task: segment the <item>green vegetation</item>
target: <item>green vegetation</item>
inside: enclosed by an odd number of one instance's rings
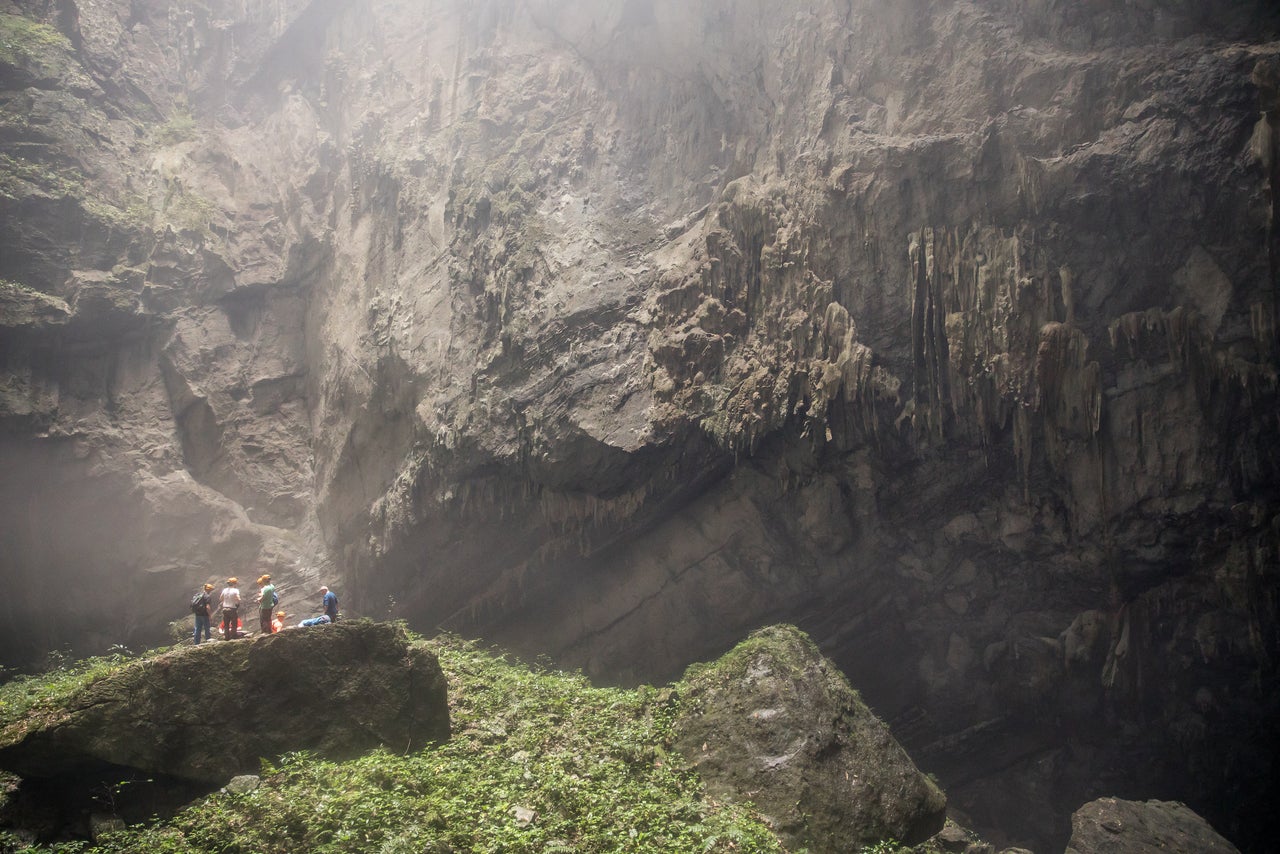
[[[189,232],[208,237],[212,232],[211,224],[220,211],[213,202],[176,182],[171,182],[162,207],[163,218],[181,232]]]
[[[37,298],[47,296],[40,292],[24,284],[6,279],[0,278],[0,299],[7,295],[20,295]],[[4,672],[0,669],[0,676]]]
[[[906,846],[893,839],[887,839],[870,846],[864,846],[857,854],[944,854],[945,849],[941,848],[931,840],[916,846]]]
[[[29,67],[40,74],[56,69],[66,61],[70,50],[70,42],[53,27],[21,16],[0,13],[0,63],[21,67]]]
[[[0,741],[18,733],[10,727],[20,727],[24,730],[36,722],[58,714],[66,700],[93,682],[136,658],[123,648],[112,650],[108,655],[75,661],[62,652],[51,653],[48,662],[51,669],[40,675],[20,676],[0,685]],[[151,657],[167,652],[169,647],[150,651],[143,657]]]
[[[275,766],[264,764],[262,786],[248,794],[215,793],[192,804],[170,819],[105,835],[98,844],[25,849],[26,854],[41,852],[301,852],[582,852],[781,852],[781,846],[752,807],[717,802],[706,795],[700,779],[674,754],[672,724],[680,709],[680,686],[659,690],[647,687],[634,691],[594,688],[582,674],[528,669],[452,636],[424,642],[437,654],[448,678],[453,735],[449,742],[404,756],[378,751],[349,762],[331,762],[303,753],[286,756]],[[89,680],[95,672],[121,663],[102,659],[56,677],[44,696],[66,696],[72,679]]]
[[[774,656],[790,651],[794,658],[820,657],[821,653],[811,638],[788,625],[777,625],[757,630],[714,661],[694,663],[685,671],[684,682],[718,684],[748,669],[751,662],[763,654]],[[842,685],[857,696],[857,692],[853,690],[836,670],[828,678],[840,680]]]
[[[186,108],[180,108],[172,114],[166,122],[156,128],[153,135],[154,140],[163,145],[172,145],[195,138],[196,126],[194,118]]]
[[[41,164],[19,157],[13,157],[0,152],[0,196],[15,200],[30,193],[31,188],[54,197],[74,196],[79,185],[83,180],[82,176],[65,174],[48,168]]]
[[[134,199],[124,208],[98,197],[90,196],[85,192],[87,184],[85,177],[77,171],[55,169],[41,163],[0,153],[0,197],[16,200],[35,194],[41,194],[54,198],[71,198],[77,201],[86,216],[116,230],[137,230],[145,227],[150,219],[150,211],[141,199]]]
[[[88,216],[117,231],[138,231],[149,227],[152,216],[150,208],[144,201],[137,197],[132,198],[124,208],[98,198],[85,197],[80,200],[82,208]]]
[[[885,840],[871,846],[866,846],[861,849],[859,854],[897,854],[899,847],[895,840]]]

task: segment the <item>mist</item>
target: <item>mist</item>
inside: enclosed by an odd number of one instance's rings
[[[276,0],[62,3],[0,1],[0,665],[15,673],[59,656],[191,641],[186,600],[204,584],[271,573],[290,615],[319,614],[321,583],[337,591],[345,613],[472,637],[618,685],[661,684],[772,622],[797,624],[841,670],[919,766],[939,778],[952,816],[998,845],[1062,851],[1077,807],[1099,796],[1184,801],[1243,851],[1263,851],[1276,832],[1274,776],[1278,602],[1276,218],[1280,13],[1263,1],[1205,11],[1184,2],[790,2]]]

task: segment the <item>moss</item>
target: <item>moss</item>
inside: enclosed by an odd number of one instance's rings
[[[4,279],[0,279],[0,296],[9,297],[13,297],[17,296],[30,298],[33,297],[44,296],[42,293],[21,283]]]
[[[0,196],[15,201],[35,195],[56,199],[67,198],[75,200],[88,218],[115,230],[140,230],[150,223],[150,209],[139,199],[133,198],[124,206],[87,192],[88,183],[84,175],[73,169],[57,169],[43,163],[0,153]]]
[[[67,63],[71,49],[69,41],[53,27],[21,16],[0,13],[0,62],[44,73],[62,68]]]
[[[155,128],[153,132],[153,140],[162,145],[171,145],[194,139],[196,132],[195,120],[188,110],[183,108],[176,111],[161,125]]]
[[[719,683],[735,678],[745,672],[753,661],[765,652],[772,658],[793,667],[801,667],[809,660],[822,655],[810,637],[793,625],[779,624],[759,629],[724,655],[714,661],[694,664],[687,669],[683,681],[694,686],[710,683]],[[857,694],[844,681],[843,686],[852,693]]]
[[[174,181],[170,186],[161,209],[161,219],[175,227],[178,231],[191,233],[206,237],[212,234],[212,224],[221,211],[212,201]]]
[[[720,694],[757,680],[775,697],[769,679],[797,676],[818,695],[832,689],[842,704],[848,697],[847,681],[822,659],[812,641],[795,627],[778,626],[758,631],[715,663],[692,666],[682,681],[660,689],[645,685],[633,691],[592,686],[580,673],[526,667],[453,636],[425,641],[407,632],[413,646],[435,653],[447,677],[452,735],[448,742],[401,755],[377,749],[350,761],[327,761],[309,753],[292,753],[262,767],[262,786],[246,794],[219,792],[192,802],[175,816],[107,834],[84,852],[312,851],[317,852],[547,852],[558,851],[779,852],[786,849],[756,807],[718,792],[685,757],[706,756],[706,746],[681,754],[681,721]],[[48,684],[24,682],[4,720],[50,715],[88,683],[128,662],[110,656],[51,673]],[[909,849],[879,834],[836,850],[933,853],[927,846]],[[750,722],[755,703],[733,707],[733,715]],[[787,823],[787,834],[801,851],[805,834]],[[802,810],[808,821],[822,821],[819,815]],[[27,854],[60,850],[33,848]]]
[[[263,784],[248,795],[219,792],[193,802],[172,818],[111,833],[84,851],[423,852],[607,852],[623,850],[662,852],[781,852],[781,845],[751,806],[728,804],[708,797],[698,776],[674,758],[672,724],[681,703],[678,690],[645,687],[634,691],[593,687],[582,674],[525,667],[454,636],[414,642],[437,655],[448,679],[452,737],[447,743],[400,755],[378,750],[346,762],[326,761],[308,753],[294,753],[262,768]],[[68,696],[67,676],[46,694]],[[89,678],[102,661],[75,678]]]
[[[714,663],[691,666],[679,686],[685,699],[676,726],[680,751],[693,758],[711,790],[727,798],[753,791],[757,806],[772,818],[778,834],[792,847],[855,851],[880,839],[895,838],[916,844],[942,827],[946,797],[914,765],[880,720],[864,705],[840,671],[824,658],[810,638],[794,626],[780,625],[759,630]]]
[[[98,198],[88,197],[81,199],[81,206],[90,217],[115,230],[122,231],[138,231],[146,229],[151,224],[152,214],[150,207],[140,198],[135,197],[122,207]]]
[[[77,185],[76,178],[82,177],[52,169],[43,164],[22,158],[0,153],[0,196],[15,200],[31,194],[35,192],[54,197],[74,196]]]
[[[105,656],[63,663],[60,656],[51,657],[52,667],[46,673],[18,677],[0,686],[0,745],[8,744],[21,738],[22,734],[46,721],[63,716],[65,703],[96,681],[119,670],[135,658],[123,652],[114,652]],[[168,652],[168,648],[149,651],[144,657],[149,658]]]

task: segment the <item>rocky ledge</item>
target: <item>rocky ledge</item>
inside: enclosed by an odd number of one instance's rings
[[[197,784],[220,785],[239,773],[259,771],[261,759],[307,749],[332,758],[348,757],[378,746],[403,751],[448,738],[450,732],[445,680],[435,654],[411,643],[396,625],[357,621],[310,629],[292,629],[257,638],[184,647],[124,667],[92,682],[55,708],[29,715],[0,729],[0,767],[35,780],[103,778],[105,769],[171,777]]]

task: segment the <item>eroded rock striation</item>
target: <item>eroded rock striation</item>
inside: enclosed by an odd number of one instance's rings
[[[1270,838],[1277,654],[1277,233],[1280,12],[1258,0],[1204,12],[1183,2],[804,2],[401,2],[397,0],[173,3],[3,0],[0,12],[0,545],[7,593],[0,601],[0,647],[16,658],[71,641],[100,646],[150,638],[203,579],[270,566],[289,587],[339,577],[348,609],[472,633],[621,682],[669,678],[760,625],[786,618],[811,633],[975,826],[1036,847],[1065,843],[1074,806],[1114,791],[1188,802],[1241,845]]]

